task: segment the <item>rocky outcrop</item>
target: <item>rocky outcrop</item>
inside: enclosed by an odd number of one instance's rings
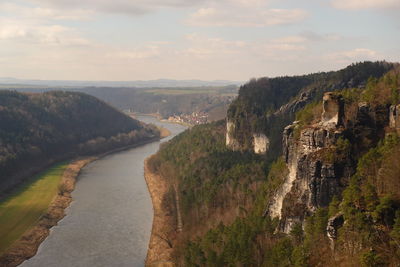
[[[239,141],[237,140],[233,137],[233,133],[235,129],[235,125],[234,123],[227,120],[226,127],[226,146],[231,149],[235,151],[240,150],[240,146],[241,148]]]
[[[327,92],[323,98],[323,111],[320,119],[317,123],[300,127],[301,123],[295,122],[284,129],[283,134],[283,157],[286,162],[289,173],[281,186],[276,192],[269,207],[269,215],[281,219],[277,230],[288,233],[296,223],[303,224],[306,217],[312,214],[320,207],[327,207],[335,195],[340,195],[347,183],[349,178],[355,173],[356,165],[352,158],[357,158],[370,148],[374,146],[385,133],[384,129],[388,126],[398,131],[400,130],[400,105],[391,106],[389,110],[387,105],[373,105],[363,102],[350,104],[345,113],[343,97]],[[327,234],[333,250],[338,229],[344,224],[343,214],[337,214],[329,219],[327,227]]]
[[[386,62],[363,62],[365,63],[353,64],[339,71],[291,77],[264,78],[254,79],[240,87],[238,98],[230,105],[227,115],[228,121],[235,124],[235,134],[229,137],[235,136],[237,142],[227,142],[229,148],[234,148],[241,147],[237,150],[253,150],[253,133],[263,132],[268,138],[270,142],[268,150],[266,152],[266,157],[273,158],[278,157],[282,149],[281,142],[283,129],[295,119],[295,114],[309,104],[319,99],[325,92],[334,92],[348,88],[365,88],[367,80],[371,77],[378,78],[396,66]],[[330,106],[326,106],[326,119],[331,112]],[[336,124],[341,123],[337,119],[330,117],[327,122],[333,119]],[[336,101],[329,101],[326,103],[333,103]],[[331,94],[330,96],[334,98],[335,94]],[[342,110],[339,106],[337,110]],[[253,132],[248,130],[253,128]]]
[[[332,148],[340,136],[342,136],[342,131],[335,129],[327,129],[320,126],[303,129],[298,139],[294,138],[293,133],[285,132],[284,137],[287,141],[286,152],[285,156],[289,171],[289,175],[281,188],[285,189],[278,193],[276,200],[281,201],[281,204],[275,204],[281,207],[280,217],[281,219],[280,230],[287,233],[290,232],[292,225],[297,222],[302,223],[305,217],[313,212],[319,207],[324,207],[328,205],[332,197],[341,191],[340,179],[342,170],[340,163],[332,161],[329,154]]]
[[[269,141],[268,137],[265,134],[259,133],[255,134],[253,134],[254,146],[254,152],[257,154],[264,154],[268,151],[269,145]]]
[[[297,122],[285,128],[283,135],[283,155],[289,170],[289,174],[282,185],[276,193],[269,208],[269,213],[271,217],[276,217],[280,218],[279,230],[288,233],[295,223],[303,223],[305,217],[313,212],[319,207],[326,207],[329,203],[332,197],[337,194],[342,190],[341,177],[350,173],[351,164],[339,160],[335,160],[335,145],[338,139],[343,136],[344,129],[341,125],[343,120],[343,103],[340,97],[336,97],[329,93],[325,94],[323,102],[324,108],[321,118],[320,123],[301,129]]]
[[[292,100],[287,103],[283,105],[276,111],[275,115],[286,114],[291,113],[293,114],[302,108],[306,105],[312,100],[315,95],[315,91],[313,90],[303,90],[303,92],[300,92],[299,95]]]
[[[343,99],[340,95],[336,95],[333,93],[329,92],[324,94],[323,99],[323,111],[322,115],[321,120],[322,125],[326,127],[337,127],[343,124],[344,114],[344,103]]]
[[[334,245],[338,235],[338,230],[342,225],[343,227],[344,220],[343,213],[339,213],[329,218],[328,221],[326,231],[327,231],[327,235],[330,241],[331,249],[334,249]]]
[[[234,137],[234,133],[236,125],[232,122],[228,120],[227,119],[226,126],[226,146],[232,150],[234,151],[238,151],[243,150],[245,149],[243,144],[238,140]],[[252,135],[252,141],[251,139],[252,144],[254,153],[259,154],[265,154],[268,150],[270,142],[268,137],[265,134],[261,133],[255,133],[253,134]]]
[[[285,160],[289,168],[289,173],[283,183],[277,191],[274,196],[272,202],[269,207],[269,215],[274,218],[278,218],[281,219],[282,211],[282,207],[284,199],[289,192],[291,191],[293,183],[297,176],[297,150],[290,149],[289,145],[292,141],[293,136],[293,132],[298,126],[296,121],[293,124],[286,127],[283,134],[284,152],[283,152]]]
[[[389,118],[389,125],[392,129],[393,128],[397,130],[400,130],[400,105],[392,105],[391,107],[390,105]]]

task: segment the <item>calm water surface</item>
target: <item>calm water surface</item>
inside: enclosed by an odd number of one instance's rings
[[[75,190],[72,194],[73,201],[70,207],[66,210],[67,215],[59,222],[58,226],[53,227],[49,236],[40,246],[37,255],[20,265],[26,267],[58,266],[62,267],[81,266],[144,266],[151,230],[153,214],[151,199],[144,179],[143,166],[144,159],[153,154],[159,149],[160,141],[145,145],[107,156],[90,164],[84,168],[78,178]],[[138,118],[146,122],[161,125],[171,131],[173,135],[161,141],[163,142],[186,129],[181,125],[165,123],[148,116],[142,116]]]

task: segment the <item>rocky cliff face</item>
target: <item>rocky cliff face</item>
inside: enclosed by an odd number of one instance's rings
[[[234,123],[227,120],[226,125],[226,146],[231,149],[235,151],[236,151],[241,149],[241,146],[238,140],[235,139],[233,133],[235,129],[235,125]]]
[[[252,144],[254,153],[259,154],[265,154],[268,150],[270,141],[266,135],[262,133],[254,133],[252,136]],[[244,146],[235,138],[233,133],[235,130],[236,125],[228,120],[226,124],[226,146],[234,151],[236,151],[245,150]]]
[[[271,217],[276,217],[280,218],[280,223],[279,230],[288,233],[295,223],[303,223],[304,218],[319,207],[324,207],[328,205],[332,197],[337,194],[342,190],[342,177],[349,176],[353,171],[347,159],[335,159],[334,152],[335,146],[338,140],[344,136],[344,129],[342,125],[344,108],[342,99],[330,93],[326,93],[323,99],[323,111],[320,122],[301,130],[297,122],[285,128],[283,135],[283,155],[289,169],[289,173],[282,185],[277,191],[269,208],[269,213]]]
[[[392,105],[391,107],[390,105],[389,118],[389,125],[392,129],[393,128],[397,130],[400,130],[400,105]]]
[[[332,128],[337,127],[343,124],[344,114],[344,103],[342,97],[329,92],[330,93],[325,93],[323,97],[323,111],[321,121],[321,125],[322,125],[327,128]]]
[[[254,146],[254,152],[257,154],[265,154],[267,151],[269,147],[269,141],[268,137],[265,134],[259,133],[255,134],[253,134]]]
[[[289,77],[266,78],[254,79],[240,87],[238,98],[230,105],[227,114],[228,122],[233,124],[235,129],[231,134],[227,135],[227,146],[234,150],[247,151],[254,151],[261,154],[266,154],[266,158],[275,159],[279,155],[282,150],[281,141],[284,128],[295,119],[295,114],[302,109],[308,104],[320,99],[324,93],[328,92],[337,91],[348,88],[364,88],[369,78],[372,77],[378,78],[388,71],[392,69],[395,65],[385,62],[366,62],[358,64],[353,64],[344,69],[337,71],[299,76]],[[327,124],[338,120],[341,116],[340,112],[330,109],[335,107],[335,100],[331,99],[332,107],[326,106],[326,115],[331,118],[325,120]],[[268,145],[261,144],[257,144],[258,140],[255,136],[255,134],[263,133],[268,139]],[[331,117],[330,113],[335,114],[339,114],[337,118]]]

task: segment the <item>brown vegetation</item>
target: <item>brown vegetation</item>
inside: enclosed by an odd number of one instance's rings
[[[145,178],[152,200],[154,213],[152,231],[146,261],[146,266],[174,266],[171,255],[173,249],[173,245],[172,243],[176,236],[176,219],[171,212],[163,206],[163,201],[165,197],[167,197],[170,186],[167,181],[157,174],[151,171],[148,163],[150,159],[146,159],[144,164]]]
[[[162,127],[158,127],[158,128],[160,132],[160,137],[163,138],[167,137],[171,135],[171,132],[166,128]]]

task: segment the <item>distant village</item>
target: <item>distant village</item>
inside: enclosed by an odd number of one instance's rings
[[[185,124],[194,125],[204,124],[208,122],[208,114],[204,112],[194,112],[190,114],[188,114],[174,115],[169,117],[168,120],[168,121],[176,123],[181,123]]]
[[[173,123],[185,124],[191,126],[203,124],[207,123],[209,119],[209,117],[208,113],[204,112],[194,112],[190,114],[173,115],[166,120]],[[142,113],[136,113],[132,110],[130,109],[126,109],[122,111],[124,112],[131,117],[135,119],[137,119],[137,115]],[[161,115],[158,113],[155,113],[151,114],[146,114],[148,115],[156,117],[160,120],[163,120]]]

